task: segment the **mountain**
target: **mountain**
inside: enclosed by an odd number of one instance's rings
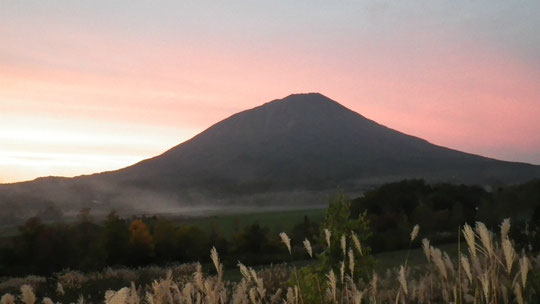
[[[322,202],[328,197],[319,194],[340,188],[357,193],[372,185],[400,179],[417,177],[433,181],[488,184],[521,182],[540,176],[540,166],[495,160],[442,147],[383,126],[318,93],[291,95],[236,114],[212,126],[193,138],[157,156],[120,170],[69,179],[47,178],[0,188],[0,195],[10,189],[13,198],[14,188],[31,189],[51,201],[77,201],[76,205],[91,202],[108,207],[121,205],[127,208],[137,203],[137,208],[192,205],[215,205],[236,203],[263,204]]]

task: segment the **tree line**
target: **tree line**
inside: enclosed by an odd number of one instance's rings
[[[18,228],[18,233],[15,237],[2,239],[0,246],[0,273],[10,276],[32,274],[48,275],[67,268],[85,271],[99,270],[108,266],[127,266],[134,267],[152,264],[163,265],[170,263],[207,262],[209,250],[214,246],[218,249],[226,266],[235,266],[239,259],[254,265],[282,261],[289,258],[283,251],[278,236],[271,233],[269,228],[256,223],[239,228],[232,237],[226,238],[220,232],[219,223],[215,223],[209,230],[204,230],[195,225],[182,225],[164,218],[153,217],[123,218],[112,211],[103,223],[97,223],[92,220],[88,209],[83,209],[75,223],[62,223],[44,224],[39,217],[32,217]],[[290,233],[297,239],[302,240],[318,232],[318,226],[306,216],[302,222],[298,223]]]
[[[374,252],[384,251],[407,248],[408,243],[407,238],[413,226],[417,224],[421,227],[423,235],[436,243],[457,241],[457,228],[466,223],[473,224],[477,221],[485,223],[490,229],[497,230],[501,221],[506,218],[511,218],[515,228],[513,238],[525,242],[526,236],[517,234],[523,234],[527,233],[526,229],[532,230],[538,228],[540,223],[540,180],[533,180],[523,184],[495,187],[483,187],[476,185],[459,185],[447,183],[430,184],[420,179],[415,179],[386,184],[367,192],[361,197],[351,200],[351,215],[357,215],[366,211],[373,234],[370,243]]]
[[[239,228],[232,237],[224,237],[217,221],[208,231],[194,225],[179,224],[165,218],[152,217],[122,218],[112,210],[104,222],[98,223],[92,220],[89,209],[83,209],[75,222],[46,224],[38,217],[32,217],[19,227],[17,236],[0,238],[0,273],[7,276],[34,274],[48,275],[67,268],[85,271],[99,270],[109,266],[127,266],[134,267],[152,264],[165,265],[169,263],[209,262],[208,252],[213,245],[217,248],[225,266],[235,266],[238,260],[250,265],[268,264],[286,261],[289,257],[280,244],[279,237],[271,232],[269,228],[256,223]],[[514,238],[523,246],[540,247],[540,179],[519,185],[489,189],[478,186],[458,185],[442,183],[429,184],[422,180],[405,180],[400,182],[386,184],[366,192],[363,196],[349,201],[342,193],[331,200],[324,223],[332,223],[332,218],[340,218],[333,225],[342,224],[344,217],[355,222],[361,217],[365,237],[363,241],[375,252],[408,248],[408,235],[415,224],[421,225],[422,237],[428,237],[434,243],[455,242],[457,238],[457,228],[465,223],[483,222],[493,229],[505,218],[512,218]],[[304,251],[302,241],[308,237],[314,249],[324,247],[325,242],[320,224],[305,217],[290,231],[286,231],[291,237],[295,259],[307,258]],[[347,208],[337,209],[331,203],[337,201],[347,201]]]

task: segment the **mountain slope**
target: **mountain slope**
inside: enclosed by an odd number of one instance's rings
[[[444,181],[464,183],[516,183],[540,176],[540,166],[500,161],[437,146],[419,138],[404,134],[376,123],[320,94],[312,93],[292,95],[234,115],[212,126],[200,134],[160,155],[120,170],[70,179],[40,179],[36,181],[0,187],[0,201],[9,196],[9,202],[20,200],[22,193],[27,198],[40,198],[65,206],[77,207],[90,205],[94,208],[128,208],[161,210],[170,205],[203,204],[216,205],[233,202],[276,204],[276,201],[300,203],[315,200],[319,203],[326,200],[326,195],[316,195],[317,191],[335,191],[337,187],[358,192],[370,185],[406,178],[419,177],[434,181]],[[307,192],[316,193],[310,197]]]
[[[114,179],[124,183],[166,188],[173,187],[187,187],[208,188],[209,184],[219,185],[224,190],[241,191],[241,187],[258,191],[263,190],[285,189],[293,187],[313,188],[342,186],[367,178],[391,176],[423,176],[462,182],[485,182],[490,180],[511,181],[537,176],[538,168],[530,165],[502,162],[433,145],[424,140],[398,132],[378,124],[348,109],[320,94],[313,93],[292,95],[237,114],[216,124],[194,138],[156,157],[111,174]]]

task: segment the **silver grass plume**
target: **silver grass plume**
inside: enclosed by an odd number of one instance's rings
[[[15,297],[12,295],[8,293],[5,293],[0,299],[0,304],[15,304]]]
[[[502,247],[505,260],[506,264],[506,268],[507,274],[510,274],[512,269],[513,263],[516,257],[516,253],[510,240],[507,237],[502,240]]]
[[[26,304],[34,304],[36,301],[37,300],[32,288],[30,285],[23,285],[20,287],[21,293],[21,301]]]
[[[529,259],[525,256],[523,256],[519,261],[520,269],[522,284],[524,288],[526,287],[527,279],[529,268],[529,263],[530,265]]]
[[[331,241],[330,243],[331,237],[331,232],[327,229],[325,228],[324,230],[326,242],[328,247],[332,246],[331,245]]]
[[[415,240],[418,235],[419,231],[419,226],[417,223],[413,228],[413,229],[410,235],[410,240],[411,242]]]
[[[217,272],[220,273],[220,262],[218,253],[215,247],[212,247],[210,256],[212,260]]]
[[[406,277],[405,268],[402,264],[400,267],[400,269],[398,275],[398,280],[406,296],[407,294],[408,296],[408,291]]]
[[[472,276],[470,264],[467,257],[463,255],[460,254],[460,258],[461,264],[470,283],[472,283]]]
[[[353,243],[356,249],[361,254],[359,255],[363,256],[362,247],[357,235],[356,234],[354,231],[351,231],[351,235]]]
[[[344,258],[346,255],[346,239],[345,235],[342,235],[340,241],[342,251]]]
[[[508,238],[508,233],[510,229],[510,220],[511,219],[507,218],[506,219],[505,218],[501,224],[500,228],[501,234],[501,240]]]
[[[354,278],[354,272],[355,264],[354,253],[352,249],[350,248],[348,252],[349,262],[349,268],[351,275],[352,278]]]
[[[488,255],[494,255],[494,250],[492,240],[492,235],[490,231],[487,228],[484,223],[480,222],[476,222],[476,226],[475,228],[477,233],[480,237],[482,244],[486,251]]]
[[[429,264],[431,262],[431,258],[430,243],[428,239],[426,238],[425,237],[422,241],[422,247]]]
[[[463,230],[463,234],[468,245],[469,249],[470,252],[473,257],[476,257],[476,250],[475,235],[473,230],[472,227],[467,224],[465,224]]]
[[[329,287],[329,292],[332,297],[333,301],[336,302],[337,281],[333,270],[331,269],[329,273],[326,275],[328,279],[328,281],[327,283]]]
[[[279,235],[282,241],[286,246],[290,254],[292,254],[291,249],[290,239],[285,232],[281,232]]]
[[[313,258],[312,251],[312,249],[310,241],[306,238],[303,242],[303,244],[307,252],[311,258]]]

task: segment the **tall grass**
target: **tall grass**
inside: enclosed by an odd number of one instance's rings
[[[500,227],[500,233],[490,232],[483,223],[478,222],[473,226],[465,225],[458,230],[465,242],[458,241],[458,256],[452,259],[448,254],[431,245],[428,239],[421,240],[426,265],[411,267],[408,263],[408,254],[400,268],[389,270],[384,274],[372,273],[367,280],[354,276],[355,262],[354,255],[363,255],[361,243],[352,235],[348,245],[344,236],[339,237],[344,260],[332,267],[317,289],[317,302],[324,303],[516,303],[540,303],[540,292],[530,284],[540,272],[540,258],[523,251],[517,252],[515,245],[509,237],[510,221],[505,219]],[[213,266],[212,274],[204,273],[200,264],[195,264],[191,276],[175,276],[171,270],[164,277],[144,286],[131,285],[119,289],[107,291],[99,302],[136,304],[143,303],[161,304],[176,303],[303,303],[302,279],[295,270],[291,271],[277,270],[273,271],[263,270],[257,271],[239,262],[238,266],[241,278],[238,282],[224,281],[224,271],[217,250],[213,247],[210,254]],[[1,299],[0,303],[38,303],[31,285],[24,284],[20,288],[20,295],[5,294]],[[58,295],[66,288],[76,288],[84,284],[84,276],[72,273],[58,284]],[[317,255],[312,252],[311,243],[307,239],[302,242],[310,258]],[[283,233],[279,235],[289,252],[291,252],[289,237]],[[410,243],[415,242],[420,229],[416,225],[411,234]],[[54,295],[47,295],[51,298],[42,298],[41,303],[53,303]],[[332,235],[331,231],[325,231],[325,239],[329,246]],[[80,297],[79,303],[96,303],[91,300]]]

